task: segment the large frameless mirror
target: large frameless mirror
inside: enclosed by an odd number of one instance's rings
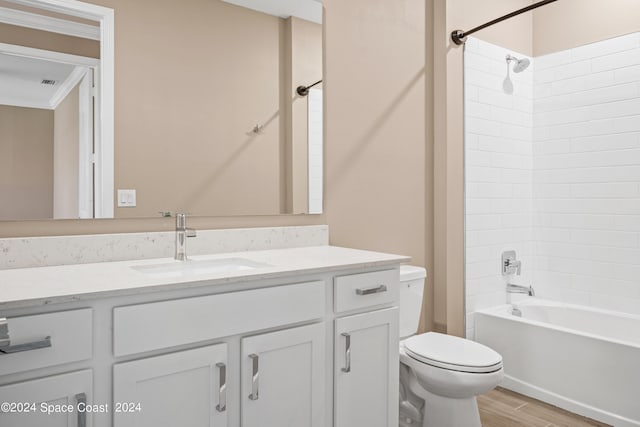
[[[2,164],[0,191],[0,220],[67,218],[111,218],[152,217],[180,211],[199,216],[263,215],[322,213],[323,185],[322,4],[314,0],[296,2],[240,0],[189,0],[171,3],[105,1],[100,4],[114,10],[117,35],[115,53],[115,137],[109,148],[105,139],[100,84],[104,47],[100,19],[85,14],[58,10],[46,0],[35,2],[0,2],[0,88],[11,88],[0,95],[0,157]],[[25,18],[36,17],[41,26],[26,28]]]

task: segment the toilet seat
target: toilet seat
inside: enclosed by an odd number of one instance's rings
[[[472,373],[491,373],[502,369],[502,357],[492,349],[476,342],[453,336],[431,332],[407,338],[404,342],[404,347],[407,355],[415,360],[435,367],[453,371]]]

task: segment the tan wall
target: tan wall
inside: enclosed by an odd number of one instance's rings
[[[636,0],[563,0],[548,5],[533,11],[534,37],[534,55],[539,56],[630,33],[640,31],[640,3]]]
[[[434,153],[434,271],[434,329],[461,336],[465,333],[464,322],[464,138],[463,48],[454,46],[450,38],[450,33],[458,29],[467,30],[532,3],[530,0],[488,0],[480,2],[475,0],[435,0],[434,5],[434,129],[435,136]],[[533,51],[532,27],[533,19],[532,14],[525,14],[476,33],[475,37],[529,54]]]
[[[74,37],[22,27],[0,23],[0,42],[28,47],[65,53],[94,58],[100,58],[100,43],[97,41]]]
[[[53,161],[54,165],[53,188],[53,218],[77,218],[79,214],[78,194],[79,190],[79,90],[77,85],[58,106],[54,113],[54,144]]]
[[[0,107],[0,220],[20,218],[28,219],[35,218],[51,218],[53,202],[53,111],[49,110],[4,106]],[[23,228],[28,228],[28,223],[24,223]],[[4,226],[11,222],[3,222]]]
[[[426,96],[429,71],[426,64],[426,17],[425,2],[418,0],[325,0],[325,81],[324,92],[326,103],[326,214],[333,244],[408,254],[416,265],[426,265],[428,257],[427,225],[431,215],[427,206],[427,176],[430,171],[427,160],[431,138],[424,122],[431,112]],[[431,301],[430,288],[426,288],[426,300]],[[426,319],[431,315],[427,309]]]

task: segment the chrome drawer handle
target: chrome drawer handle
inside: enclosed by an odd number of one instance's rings
[[[248,396],[250,400],[258,400],[259,396],[258,392],[259,380],[259,356],[256,354],[250,354],[249,357],[252,361],[252,390],[250,395]]]
[[[380,286],[369,288],[360,288],[356,289],[356,294],[359,295],[367,295],[386,292],[387,290],[387,286],[385,285],[378,285]]]
[[[41,340],[28,343],[21,344],[11,345],[9,340],[6,341],[6,345],[0,344],[0,355],[4,355],[27,351],[51,347],[51,338],[52,337],[48,336]]]
[[[215,409],[219,412],[224,412],[226,409],[226,365],[223,363],[216,363],[216,365],[219,369],[219,402]]]
[[[87,412],[88,411],[84,410],[82,411],[78,411],[77,416],[77,427],[86,427],[87,416]],[[87,401],[85,393],[75,394],[77,405],[76,407],[79,407],[81,403],[86,407],[86,401]]]
[[[345,365],[341,370],[342,372],[349,373],[351,370],[351,338],[349,333],[342,333],[341,336],[345,337]]]
[[[16,353],[26,351],[51,347],[51,337],[49,336],[45,337],[44,339],[28,343],[11,345],[11,341],[8,326],[8,322],[6,318],[0,318],[0,355]]]

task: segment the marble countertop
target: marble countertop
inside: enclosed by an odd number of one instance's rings
[[[167,258],[40,267],[0,270],[0,310],[101,298],[214,285],[294,276],[304,274],[315,274],[333,270],[381,267],[410,261],[409,257],[325,245],[299,248],[278,249],[192,256],[189,260],[224,260],[232,257],[268,265],[250,270],[208,273],[189,277],[152,277],[139,271],[135,267],[179,262]]]

